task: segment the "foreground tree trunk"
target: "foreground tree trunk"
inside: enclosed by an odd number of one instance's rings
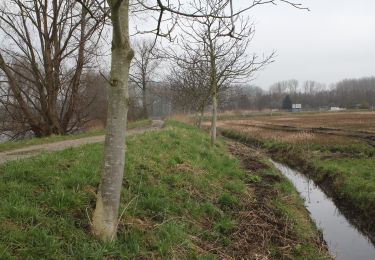
[[[120,1],[122,0],[113,1],[107,0],[111,9],[111,18],[113,26],[112,53],[111,72],[110,77],[108,113],[106,135],[104,149],[103,170],[102,168],[101,179],[97,195],[97,199],[96,206],[93,217],[93,231],[96,236],[102,240],[107,241],[115,240],[118,223],[118,214],[125,161],[125,139],[128,105],[128,84],[130,63],[134,53],[130,46],[129,37],[128,24],[129,0]]]

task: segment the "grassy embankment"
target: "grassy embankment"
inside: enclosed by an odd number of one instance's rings
[[[274,159],[285,163],[302,171],[307,174],[338,202],[342,209],[355,218],[351,219],[369,235],[374,242],[375,240],[375,148],[362,140],[354,139],[347,137],[342,137],[299,132],[289,133],[283,133],[275,131],[275,138],[271,138],[272,133],[271,130],[254,131],[248,131],[245,128],[241,129],[225,129],[222,131],[223,135],[257,147],[261,147],[267,150],[271,154]]]
[[[128,138],[126,173],[124,180],[118,236],[117,241],[112,243],[101,243],[90,235],[90,218],[95,202],[95,188],[98,183],[102,149],[102,144],[92,144],[51,154],[43,154],[27,160],[9,162],[0,166],[0,259],[49,258],[64,259],[68,258],[123,259],[138,257],[145,258],[181,259],[241,257],[253,254],[266,255],[279,259],[285,256],[303,259],[323,259],[328,255],[319,242],[319,236],[296,192],[283,178],[260,157],[251,159],[260,166],[247,171],[241,168],[239,161],[229,154],[227,146],[221,139],[214,148],[209,148],[210,139],[206,133],[185,125],[169,122],[163,131],[150,132]]]
[[[48,137],[38,138],[34,138],[16,141],[7,141],[0,144],[0,152],[12,150],[29,146],[34,145],[49,143],[60,141],[69,140],[79,139],[81,138],[95,136],[102,135],[106,132],[103,130],[96,130],[94,131],[90,131],[77,134],[59,135],[52,136]],[[141,120],[128,123],[128,129],[144,127],[152,124],[152,120],[147,119],[145,120]]]

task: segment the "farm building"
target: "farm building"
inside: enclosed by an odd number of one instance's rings
[[[302,110],[302,104],[292,104],[292,112],[301,112]]]
[[[347,110],[345,108],[335,107],[330,107],[330,111],[340,111]]]

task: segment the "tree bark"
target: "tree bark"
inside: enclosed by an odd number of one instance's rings
[[[130,63],[134,53],[130,46],[129,38],[128,23],[129,1],[125,0],[123,1],[108,1],[111,8],[111,18],[113,26],[112,55],[109,94],[108,114],[104,153],[103,167],[101,175],[101,181],[98,189],[96,206],[93,217],[93,230],[95,235],[102,240],[107,241],[115,240],[118,223],[118,215],[125,160],[125,138],[129,97],[128,92],[128,84]]]
[[[143,112],[143,116],[146,120],[148,118],[148,114],[147,101],[147,86],[144,82],[144,85],[142,89],[142,100]]]
[[[215,93],[212,97],[212,114],[211,131],[211,145],[214,145],[216,141],[217,131],[216,127],[217,117],[217,94]]]
[[[198,124],[198,128],[201,128],[202,127],[202,123],[204,115],[204,107],[206,106],[202,105],[199,112],[200,113],[199,115]]]
[[[217,72],[216,63],[215,48],[214,43],[211,37],[211,28],[209,25],[208,30],[209,54],[210,56],[210,81],[212,97],[212,111],[211,132],[211,143],[212,147],[215,144],[216,140],[217,130],[216,132],[217,111],[217,103],[218,103],[217,99],[218,91]]]

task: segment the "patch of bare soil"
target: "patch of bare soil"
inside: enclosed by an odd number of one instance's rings
[[[268,117],[260,117],[256,119],[259,122],[266,123],[270,123],[274,125],[285,125],[297,127],[319,128],[336,129],[352,131],[357,131],[359,130],[374,133],[375,129],[375,112],[341,112],[339,113],[321,113],[301,114],[295,113],[284,116],[270,118]]]
[[[361,142],[375,147],[375,112],[358,113],[350,112],[345,112],[341,113],[318,113],[306,114],[290,113],[287,115],[270,117],[268,116],[263,116],[239,120],[235,119],[219,121],[217,126],[221,128],[237,129],[241,129],[254,135],[260,138],[271,139],[288,142],[305,142],[314,143],[322,145],[349,144]]]

